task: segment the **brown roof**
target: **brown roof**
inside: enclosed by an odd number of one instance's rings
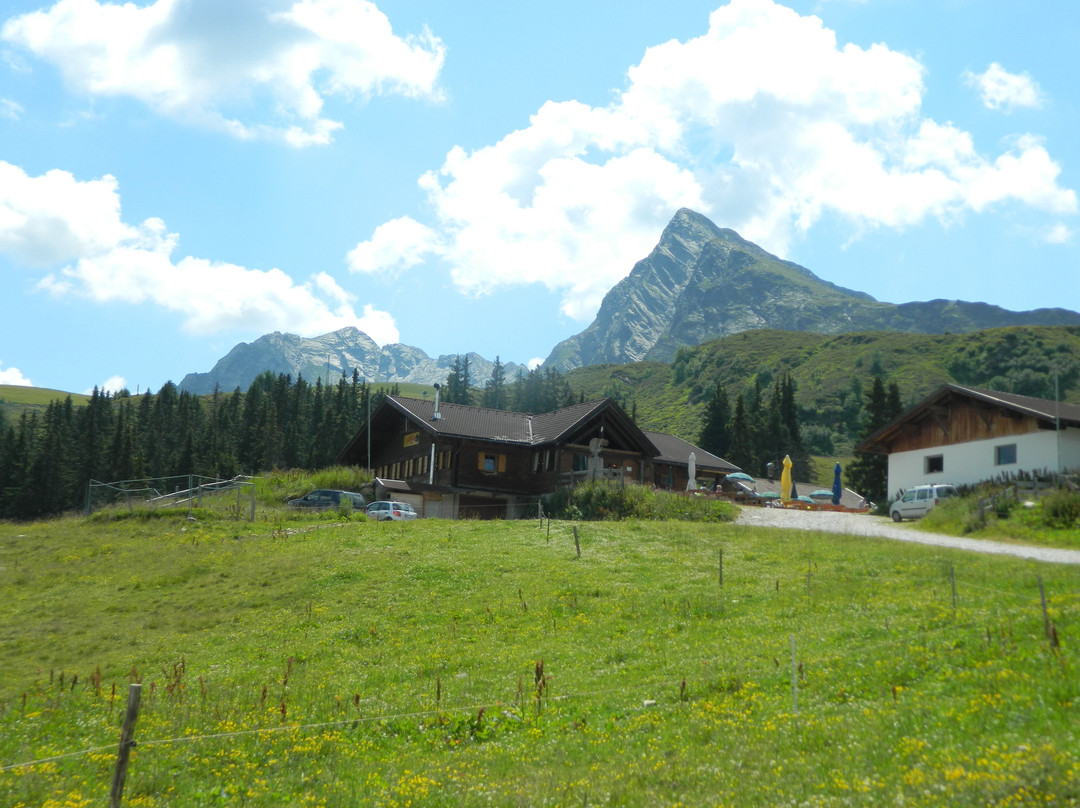
[[[1046,399],[948,383],[941,386],[921,401],[862,441],[854,450],[865,452],[883,452],[879,445],[901,425],[920,415],[929,408],[943,404],[955,397],[966,398],[1026,415],[1050,424],[1059,419],[1062,426],[1080,426],[1080,406]]]
[[[644,434],[658,449],[659,453],[654,459],[659,462],[673,465],[688,466],[689,455],[692,451],[695,455],[695,463],[697,468],[726,472],[736,472],[740,469],[727,461],[700,448],[676,436],[665,433],[643,430]]]
[[[612,403],[609,399],[588,402],[537,415],[440,402],[438,419],[434,419],[435,405],[433,400],[390,396],[386,400],[390,405],[409,415],[431,433],[441,436],[474,438],[492,441],[533,445],[554,442],[578,425]]]

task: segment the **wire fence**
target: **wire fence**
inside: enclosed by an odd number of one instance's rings
[[[165,477],[145,478],[107,482],[92,480],[88,483],[86,511],[87,516],[103,508],[118,507],[133,511],[137,509],[187,508],[190,514],[195,508],[209,509],[225,513],[239,519],[246,517],[248,521],[255,521],[255,488],[251,478],[240,476],[229,479],[223,479],[198,475],[178,475]]]

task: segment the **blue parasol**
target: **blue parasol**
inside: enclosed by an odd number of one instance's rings
[[[839,505],[841,497],[841,466],[839,462],[836,462],[834,469],[834,480],[832,490],[832,501],[834,505]]]

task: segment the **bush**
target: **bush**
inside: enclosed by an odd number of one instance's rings
[[[1080,526],[1080,493],[1064,489],[1058,489],[1045,496],[1041,501],[1044,520],[1049,527],[1066,529]]]
[[[373,479],[369,472],[355,467],[336,466],[314,471],[296,469],[285,471],[277,470],[254,478],[259,501],[270,506],[283,504],[289,500],[298,498],[311,491],[320,488],[360,492],[365,485],[370,485]]]
[[[712,522],[732,521],[738,510],[730,503],[707,496],[687,495],[658,490],[635,484],[622,484],[605,481],[589,481],[572,489],[564,489],[542,498],[543,510],[552,517],[590,521],[639,519],[664,520],[688,520]]]

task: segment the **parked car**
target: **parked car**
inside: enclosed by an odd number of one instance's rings
[[[942,500],[958,496],[958,492],[954,486],[947,484],[918,485],[905,492],[902,497],[894,502],[890,509],[890,514],[894,522],[899,522],[905,518],[919,518],[925,515],[928,511]]]
[[[411,504],[397,501],[376,501],[371,503],[364,509],[368,518],[378,521],[395,520],[408,520],[417,518],[417,514]]]
[[[287,503],[288,507],[312,509],[333,509],[338,507],[343,500],[350,501],[353,508],[358,509],[364,508],[367,502],[365,497],[360,493],[339,490],[317,489],[300,498],[291,500]]]

